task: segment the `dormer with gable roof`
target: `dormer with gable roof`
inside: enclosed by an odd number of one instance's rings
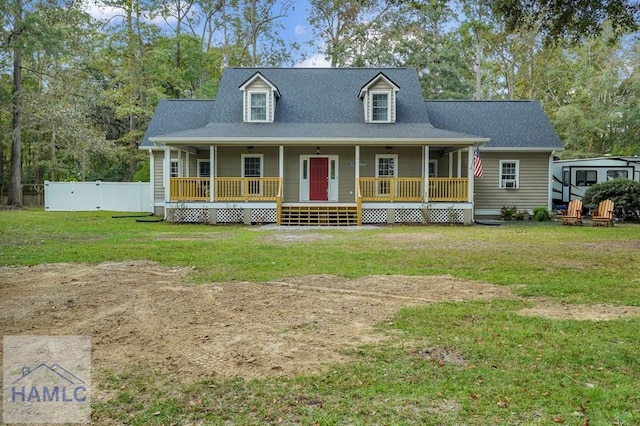
[[[360,89],[359,97],[363,100],[364,116],[366,123],[394,123],[396,120],[396,100],[399,87],[390,79],[381,72]]]
[[[275,114],[276,98],[280,97],[280,93],[277,87],[266,78],[259,72],[257,72],[239,87],[243,97],[243,121],[253,123],[274,123]]]

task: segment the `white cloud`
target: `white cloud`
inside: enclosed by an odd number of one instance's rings
[[[330,62],[325,59],[323,55],[317,54],[297,64],[296,67],[305,68],[327,68],[331,67]]]
[[[299,25],[299,24],[295,26],[294,32],[296,36],[300,36],[306,34],[307,30],[305,29],[307,28],[302,25]]]
[[[97,4],[97,2],[93,1],[83,1],[83,8],[85,12],[86,12],[95,19],[100,20],[109,20],[115,17],[115,16],[122,15],[122,11],[116,8]]]

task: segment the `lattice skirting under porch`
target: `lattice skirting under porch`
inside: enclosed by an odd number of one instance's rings
[[[363,209],[362,214],[362,224],[389,223],[388,214],[393,214],[393,223],[464,223],[464,209],[456,209],[444,208],[442,209],[431,209],[427,210],[417,209],[396,209],[392,210],[382,209]]]
[[[209,223],[210,216],[208,209],[200,208],[176,208],[174,211],[173,221],[177,223]]]
[[[251,222],[259,224],[266,223],[277,223],[277,209],[273,208],[262,208],[258,209],[251,209]]]
[[[216,209],[216,223],[244,223],[244,210],[239,208],[232,208],[228,209]]]

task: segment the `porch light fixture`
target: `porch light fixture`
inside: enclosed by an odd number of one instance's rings
[[[392,147],[390,146],[386,146],[385,149],[387,153],[390,153],[392,151]]]
[[[316,148],[316,155],[319,155],[320,153],[320,148],[318,145]]]
[[[252,146],[247,146],[247,151],[248,153],[252,153],[254,147]]]

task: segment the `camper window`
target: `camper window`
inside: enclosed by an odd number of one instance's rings
[[[616,179],[621,178],[628,179],[628,171],[624,170],[607,170],[607,180]]]
[[[576,186],[581,186],[586,187],[591,186],[597,183],[597,170],[576,170]]]

